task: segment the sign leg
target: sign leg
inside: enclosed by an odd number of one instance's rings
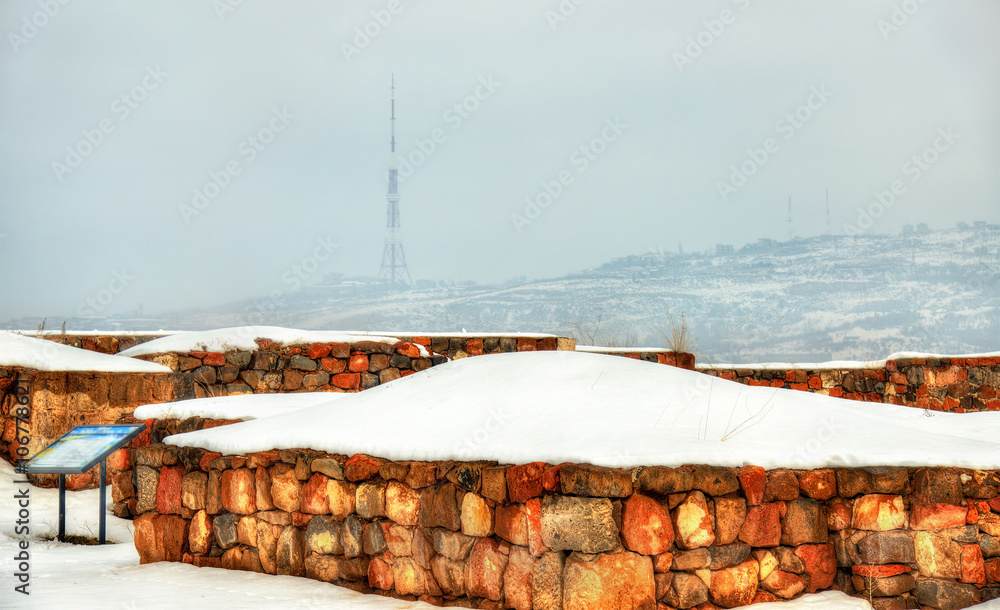
[[[105,544],[106,534],[106,459],[100,462],[99,484],[100,490],[100,500],[99,504],[100,508],[99,521],[99,544]]]
[[[58,539],[61,543],[65,541],[65,494],[66,490],[65,483],[65,474],[59,474],[59,514],[58,535]]]

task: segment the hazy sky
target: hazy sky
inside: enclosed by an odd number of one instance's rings
[[[142,303],[147,313],[224,302],[290,288],[287,274],[298,264],[309,282],[329,272],[376,275],[384,236],[390,75],[395,72],[402,232],[412,277],[498,281],[515,276],[552,277],[651,249],[692,250],[786,236],[787,197],[792,196],[795,234],[808,237],[825,231],[825,189],[829,187],[833,232],[840,233],[885,190],[868,231],[897,232],[904,223],[952,226],[959,220],[1000,222],[1000,4],[992,0],[666,1],[532,0],[197,1],[1,0],[0,10],[0,205],[0,317],[71,315],[103,289],[117,293],[102,313],[126,311]]]

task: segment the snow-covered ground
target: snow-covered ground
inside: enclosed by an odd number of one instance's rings
[[[139,420],[154,419],[185,419],[191,417],[198,417],[212,419],[236,419],[249,420],[281,414],[322,403],[328,403],[349,395],[345,393],[327,392],[301,392],[303,393],[249,394],[195,399],[164,403],[144,405],[137,408],[134,412],[134,417]]]
[[[314,343],[349,343],[361,341],[368,341],[393,344],[399,341],[398,337],[336,331],[319,331],[301,330],[270,326],[243,326],[205,331],[181,332],[142,343],[119,353],[120,356],[132,357],[157,353],[203,351],[224,352],[234,350],[254,350],[258,348],[255,339],[266,339],[279,344],[292,345]],[[418,346],[423,356],[430,355],[424,347]]]
[[[692,371],[617,356],[554,351],[497,354],[453,361],[365,391],[338,398],[335,410],[323,404],[268,418],[167,437],[168,444],[196,446],[232,455],[272,449],[304,447],[343,454],[366,453],[396,460],[485,459],[514,464],[532,462],[580,462],[617,467],[706,463],[724,466],[758,465],[766,468],[887,465],[906,466],[934,465],[1000,469],[1000,413],[931,413],[909,407],[857,402],[798,391],[747,386]]]
[[[39,370],[54,371],[89,371],[151,373],[171,373],[170,369],[164,366],[131,358],[88,351],[42,339],[37,339],[6,331],[0,331],[0,365],[17,366]]]

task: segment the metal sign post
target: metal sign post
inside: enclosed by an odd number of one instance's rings
[[[65,475],[70,474],[81,474],[87,472],[96,464],[100,463],[99,478],[100,509],[99,522],[99,544],[104,544],[106,537],[106,457],[122,447],[146,429],[144,424],[113,424],[111,425],[89,425],[76,427],[23,464],[19,471],[29,474],[59,474],[59,516],[58,537],[59,541],[65,541]]]

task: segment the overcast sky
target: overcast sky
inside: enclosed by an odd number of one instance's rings
[[[322,259],[307,281],[329,274],[377,275],[384,237],[390,75],[395,72],[402,236],[413,278],[501,281],[514,276],[550,277],[600,264],[613,257],[657,249],[689,251],[787,236],[786,201],[792,196],[795,235],[812,236],[825,232],[825,190],[829,188],[833,233],[841,233],[885,190],[866,231],[896,233],[905,222],[948,227],[960,220],[1000,222],[1000,69],[1000,3],[990,0],[934,2],[862,0],[516,1],[369,0],[346,2],[214,1],[1,0],[0,55],[0,317],[69,315],[104,288],[122,288],[105,314],[144,306],[147,313],[216,304],[288,287],[282,277],[312,256]]]

